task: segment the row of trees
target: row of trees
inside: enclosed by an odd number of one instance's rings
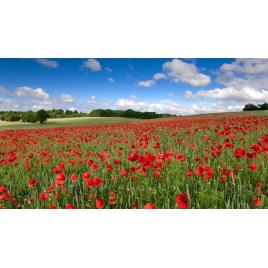
[[[71,111],[73,110],[65,110],[65,111],[62,109],[53,109],[51,110],[46,110],[49,116],[49,118],[64,118],[77,117],[81,117],[88,116],[88,113],[80,112],[76,111],[78,110]]]
[[[30,111],[23,112],[9,111],[10,112],[4,111],[0,111],[0,116],[1,120],[6,121],[18,121],[34,123],[38,122],[43,123],[49,118],[58,118],[81,117],[123,117],[132,118],[149,119],[167,117],[173,116],[169,114],[158,114],[154,112],[141,112],[135,111],[131,109],[125,110],[114,110],[106,109],[108,110],[99,109],[93,110],[89,113],[85,113],[81,112],[67,110],[65,111],[61,109],[45,110],[42,109],[36,112]]]
[[[92,110],[89,114],[90,117],[121,117],[132,118],[149,119],[158,118],[169,117],[173,115],[167,114],[158,114],[154,112],[141,112],[135,111],[131,109],[125,110],[117,110],[105,109],[107,110],[99,109],[95,109],[97,110]]]
[[[14,111],[8,112],[0,112],[0,116],[1,120],[5,121],[9,121],[13,122],[18,121],[34,123],[38,122],[43,123],[46,121],[49,116],[49,114],[44,110],[42,109],[36,112],[31,111],[21,112],[12,112]]]
[[[250,103],[245,105],[243,109],[241,110],[246,111],[253,111],[264,110],[268,110],[268,103],[265,102],[265,103],[257,105],[252,104]]]

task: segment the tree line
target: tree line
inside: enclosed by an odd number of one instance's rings
[[[42,109],[34,113],[32,110],[26,111],[0,111],[0,119],[4,121],[14,121],[12,122],[18,121],[34,123],[38,122],[43,123],[49,118],[61,118],[84,117],[123,117],[132,118],[149,119],[167,117],[174,116],[169,114],[158,114],[154,112],[141,112],[135,111],[131,109],[125,110],[115,110],[105,109],[107,110],[99,109],[93,110],[88,113],[68,110],[58,109],[46,110]]]
[[[170,114],[164,113],[166,114],[160,114],[153,112],[143,112],[135,111],[131,109],[125,110],[117,110],[105,109],[107,110],[101,109],[94,109],[96,110],[92,110],[89,114],[90,117],[123,117],[130,118],[149,119],[160,118],[167,117],[175,116]]]
[[[263,104],[255,105],[250,103],[246,104],[242,110],[245,111],[253,111],[264,110],[268,110],[268,103],[264,102]]]

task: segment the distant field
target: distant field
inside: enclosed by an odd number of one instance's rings
[[[9,122],[1,121],[0,119],[0,130],[13,129],[24,129],[39,128],[60,127],[76,126],[93,125],[99,125],[128,123],[140,121],[142,120],[138,119],[128,118],[112,117],[114,118],[108,117],[82,117],[80,118],[68,118],[50,119],[44,124],[37,123],[15,122]]]
[[[230,112],[214,113],[204,114],[188,115],[185,117],[211,117],[232,117],[249,116],[268,116],[268,111],[247,111],[245,112]]]
[[[0,130],[13,129],[29,129],[39,128],[62,127],[75,126],[98,125],[103,125],[127,123],[142,121],[144,120],[140,119],[128,118],[116,117],[80,117],[76,118],[64,118],[50,119],[44,124],[36,123],[14,122],[10,122],[0,121]],[[229,117],[252,116],[268,116],[268,111],[249,111],[247,112],[227,112],[221,113],[201,114],[185,116],[186,117],[196,117],[200,118],[205,117]],[[163,120],[163,118],[157,119],[150,119],[153,120]],[[173,118],[166,118],[166,120],[170,120]]]

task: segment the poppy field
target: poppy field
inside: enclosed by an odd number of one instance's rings
[[[268,154],[268,117],[244,116],[207,116],[176,117],[167,119],[147,120],[126,124],[19,130],[0,130],[0,208],[57,208],[120,209],[157,208],[161,209],[236,208],[268,208],[267,194],[268,170],[267,166]]]

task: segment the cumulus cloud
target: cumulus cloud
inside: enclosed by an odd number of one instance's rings
[[[43,58],[39,58],[41,59],[36,59],[36,63],[37,62],[42,65],[44,65],[50,68],[55,68],[59,67],[59,65],[57,61]]]
[[[25,87],[20,87],[16,89],[16,95],[19,97],[30,97],[43,100],[49,100],[50,98],[49,94],[43,89],[42,88],[38,88],[34,89],[30,87],[24,86]]]
[[[131,109],[144,112],[146,111],[151,112],[164,113],[168,113],[178,115],[204,114],[205,113],[229,112],[240,111],[244,106],[240,104],[227,104],[219,100],[215,102],[210,103],[206,102],[199,102],[187,105],[183,104],[176,100],[162,100],[151,102],[139,100],[138,98],[132,98],[131,96],[128,98],[121,98],[116,101],[115,106],[119,109]]]
[[[236,59],[234,62],[226,64],[223,64],[220,69],[224,72],[234,73],[253,74],[268,74],[268,59],[262,59],[256,58],[258,59],[251,58],[249,59]]]
[[[242,110],[243,106],[241,105],[226,105],[225,103],[217,102],[215,103],[196,103],[191,106],[190,109],[189,108],[191,114],[204,114],[211,113],[230,112],[238,112]]]
[[[61,96],[60,94],[59,100],[60,102],[65,103],[72,103],[76,100],[75,99],[72,95],[66,94],[62,94]]]
[[[139,87],[149,88],[153,86],[154,86],[155,82],[154,80],[146,80],[144,81],[139,81],[138,84]]]
[[[209,90],[200,90],[195,93],[194,93],[190,91],[186,91],[185,94],[186,98],[196,98],[211,99],[225,101],[232,101],[244,103],[249,102],[258,103],[266,101],[268,101],[268,91],[266,90],[260,90],[253,88],[249,87],[237,88],[232,87],[229,87],[225,88],[217,88]]]
[[[132,94],[129,98],[121,98],[117,100],[115,104],[118,109],[131,109],[146,112],[144,111],[162,113],[181,114],[188,114],[188,108],[175,101],[166,100],[162,100],[155,102],[148,102],[139,100],[135,95],[134,99]]]
[[[203,86],[208,85],[211,81],[210,77],[198,71],[197,67],[192,63],[188,63],[178,59],[174,59],[171,61],[169,61],[163,64],[163,69],[167,76],[175,82],[180,82],[192,85],[193,86]]]
[[[157,81],[160,80],[162,80],[167,79],[166,75],[163,73],[157,73],[153,75],[153,79]]]
[[[13,101],[15,100],[8,98],[0,98],[0,110],[3,111],[13,111],[20,110],[20,105],[16,102]]]
[[[99,61],[95,59],[88,59],[88,60],[84,62],[84,67],[91,70],[93,72],[97,72],[102,70],[102,69],[101,65]]]
[[[208,85],[211,81],[211,77],[207,75],[200,72],[197,68],[194,63],[188,62],[183,61],[178,59],[173,59],[173,60],[166,62],[162,65],[163,72],[159,72],[154,74],[152,79],[150,80],[139,81],[139,86],[142,87],[148,88],[154,86],[157,81],[169,79],[177,83],[181,83],[190,84],[190,85],[195,87]]]
[[[227,87],[242,88],[246,87],[250,87],[259,90],[268,89],[268,59],[236,59],[233,63],[223,64],[220,69],[218,76],[218,81]]]

